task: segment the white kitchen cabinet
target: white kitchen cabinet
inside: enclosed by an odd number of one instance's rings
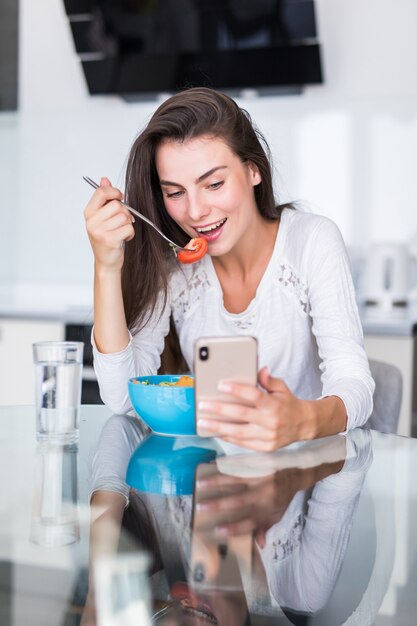
[[[399,368],[402,374],[403,380],[403,395],[399,419],[398,430],[398,435],[408,436],[412,436],[413,418],[413,399],[414,377],[416,373],[415,366],[416,353],[415,350],[415,339],[414,335],[399,336],[395,335],[369,334],[365,334],[365,349],[369,358],[378,360],[393,364]]]
[[[32,343],[37,341],[60,340],[64,339],[65,330],[64,323],[59,321],[39,320],[0,319],[0,405],[21,405],[34,404],[34,370],[32,354]]]

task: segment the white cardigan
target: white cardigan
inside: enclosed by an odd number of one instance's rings
[[[348,417],[348,430],[364,423],[372,412],[374,384],[363,345],[363,336],[346,249],[339,230],[331,219],[293,209],[284,209],[272,255],[254,298],[243,313],[231,314],[224,308],[222,291],[209,254],[195,265],[180,267],[171,277],[168,301],[164,309],[160,306],[144,329],[132,336],[129,345],[120,353],[106,354],[99,353],[93,341],[94,365],[103,401],[116,413],[124,413],[131,409],[127,388],[127,379],[134,376],[155,374],[160,364],[160,356],[169,327],[169,317],[172,312],[184,356],[192,372],[194,342],[199,337],[237,335],[254,335],[258,341],[259,367],[267,365],[272,376],[282,378],[296,396],[305,399],[315,399],[336,394],[344,401]]]

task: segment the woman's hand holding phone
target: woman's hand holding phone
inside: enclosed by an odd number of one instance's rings
[[[341,398],[334,395],[315,400],[306,400],[296,397],[282,379],[271,376],[266,366],[257,373],[257,344],[255,338],[248,336],[218,338],[201,338],[195,344],[196,418],[197,433],[202,436],[219,437],[230,443],[253,450],[268,452],[273,451],[297,441],[309,440],[339,433],[346,429],[347,419],[346,408]]]
[[[235,402],[224,402],[213,400],[200,400],[198,407],[199,411],[197,427],[236,445],[260,451],[272,451],[296,441],[313,438],[311,414],[311,406],[309,402],[297,398],[289,389],[283,380],[271,377],[266,367],[260,370],[258,377],[259,386],[245,385],[227,381],[220,381],[218,387],[220,391],[233,397]]]

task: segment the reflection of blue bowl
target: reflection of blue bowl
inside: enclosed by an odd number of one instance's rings
[[[132,405],[136,412],[156,434],[171,435],[195,435],[194,387],[174,387],[160,386],[160,382],[176,382],[180,376],[174,375],[162,375],[160,376],[141,376],[128,380],[128,391]],[[134,380],[141,381],[149,381],[149,386],[133,382]]]
[[[135,451],[131,457],[127,468],[126,481],[129,486],[141,491],[166,495],[187,495],[193,493],[195,468],[201,463],[207,463],[216,458],[216,450],[198,447],[198,439],[191,436],[188,440],[171,438],[154,435],[150,435]],[[175,448],[179,444],[184,447]]]

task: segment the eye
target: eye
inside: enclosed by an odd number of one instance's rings
[[[183,191],[175,191],[177,192],[168,193],[166,194],[167,198],[179,198],[183,195]]]
[[[224,181],[221,181],[213,183],[208,186],[210,190],[211,189],[214,190],[218,189],[223,185]]]

